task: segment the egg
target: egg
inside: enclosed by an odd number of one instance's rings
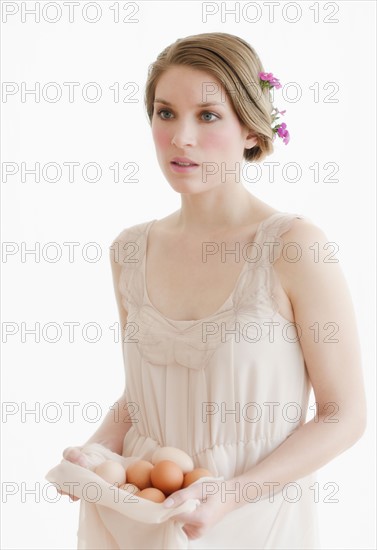
[[[183,483],[184,475],[180,467],[172,461],[168,460],[161,460],[153,468],[151,472],[151,480],[154,487],[160,489],[166,496],[180,489]]]
[[[135,494],[135,496],[143,498],[159,503],[163,502],[165,499],[165,495],[162,491],[157,488],[152,487],[150,488],[146,488],[139,492]]]
[[[137,486],[141,490],[152,486],[151,479],[151,471],[154,466],[151,462],[144,460],[139,460],[129,465],[126,471],[127,481]]]
[[[134,495],[141,490],[135,485],[131,483],[126,483],[122,485],[120,485],[119,489],[121,489],[130,493]]]
[[[178,465],[184,474],[188,472],[193,470],[194,464],[192,458],[186,453],[180,449],[173,447],[160,447],[155,450],[152,456],[151,461],[154,465],[163,460],[171,461]]]
[[[119,463],[115,461],[111,460],[106,460],[95,467],[95,473],[109,483],[113,485],[123,485],[126,481],[126,472],[124,467]]]
[[[213,477],[210,471],[204,468],[196,468],[191,471],[185,474],[183,483],[182,488],[186,488],[187,487],[199,479],[206,476]]]

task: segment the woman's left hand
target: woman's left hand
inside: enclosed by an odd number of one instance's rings
[[[201,502],[193,512],[179,514],[173,517],[174,521],[184,522],[183,530],[190,539],[196,539],[202,537],[211,527],[222,519],[225,515],[231,511],[231,507],[230,503],[221,498],[222,492],[219,487],[215,494],[206,495],[204,486],[206,482],[198,482],[186,488],[173,493],[168,497],[174,499],[174,504],[167,509],[175,508],[187,500],[192,499],[199,499]]]

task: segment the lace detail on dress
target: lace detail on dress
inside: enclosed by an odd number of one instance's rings
[[[120,264],[121,270],[118,285],[122,298],[122,302],[128,314],[128,322],[133,315],[137,313],[142,304],[144,289],[143,271],[141,267],[143,264],[146,248],[146,243],[145,234],[147,226],[150,222],[146,222],[124,229],[114,240],[111,246],[114,251],[115,261]]]
[[[191,321],[167,319],[146,299],[145,268],[145,256],[147,240],[148,226],[153,220],[125,229],[112,243],[119,242],[119,261],[122,267],[118,286],[122,296],[122,302],[128,313],[127,323],[132,327],[132,336],[124,344],[136,346],[142,359],[154,366],[178,365],[196,370],[204,369],[224,339],[224,333],[248,325],[248,337],[252,340],[266,338],[270,331],[269,323],[279,308],[272,294],[275,282],[273,264],[281,254],[283,242],[280,237],[291,225],[294,220],[303,216],[287,213],[277,213],[262,222],[259,226],[250,250],[244,253],[244,258],[251,258],[245,265],[231,295],[215,313],[205,318]],[[234,345],[234,337],[227,335],[226,347]]]
[[[235,289],[233,300],[235,310],[241,315],[270,319],[278,312],[279,306],[273,294],[276,283],[276,274],[273,265],[281,255],[284,245],[282,235],[289,230],[295,219],[303,219],[302,215],[287,213],[278,213],[264,222],[260,226],[253,242],[253,252],[248,255],[251,259],[247,268],[242,275],[242,279]]]

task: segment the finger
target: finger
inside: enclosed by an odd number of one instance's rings
[[[57,492],[63,496],[68,496],[74,501],[80,500],[80,498],[65,492],[60,489],[57,488]]]
[[[86,456],[81,452],[79,448],[75,447],[67,447],[63,452],[63,458],[73,463],[76,463],[84,467],[88,467],[88,462]]]
[[[174,508],[178,506],[184,502],[189,499],[196,499],[200,500],[201,496],[201,486],[193,486],[191,487],[174,492],[163,502],[163,506],[167,508]]]
[[[188,538],[192,540],[195,539],[199,538],[201,536],[196,528],[191,526],[192,525],[184,525],[182,528]]]
[[[195,510],[189,513],[186,512],[178,514],[174,516],[174,520],[177,521],[181,522],[185,524],[194,524],[195,522],[200,520],[200,514],[199,516],[197,510]]]
[[[192,520],[191,515],[190,517],[187,513],[183,513],[174,516],[174,521],[176,521],[184,524],[187,523]]]
[[[79,451],[77,448],[73,447],[67,447],[63,452],[63,458],[66,458],[64,459],[72,461],[75,460],[77,456],[78,458],[79,452]]]

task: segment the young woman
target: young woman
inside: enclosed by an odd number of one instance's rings
[[[124,334],[126,387],[118,402],[123,415],[117,423],[111,411],[87,444],[98,443],[125,457],[134,456],[149,460],[158,446],[176,446],[190,455],[196,464],[225,479],[209,492],[202,482],[171,494],[174,507],[193,497],[201,502],[194,511],[174,516],[182,525],[187,548],[319,548],[314,486],[316,470],[353,445],[364,433],[366,412],[357,329],[351,298],[338,262],[328,262],[327,237],[321,229],[301,215],[278,211],[251,194],[242,183],[242,161],[259,162],[272,152],[276,133],[289,140],[284,126],[273,125],[276,119],[266,74],[255,50],[244,39],[225,33],[214,32],[181,38],[165,49],[149,69],[145,100],[159,165],[171,188],[181,196],[181,208],[164,218],[151,220],[123,229],[110,246],[115,293]],[[88,464],[84,446],[65,449],[63,457],[84,466]],[[305,422],[311,388],[314,392],[317,410],[312,420]],[[137,406],[137,422],[126,421],[130,405]],[[138,328],[134,338],[129,327]],[[152,535],[148,548],[155,548]]]

